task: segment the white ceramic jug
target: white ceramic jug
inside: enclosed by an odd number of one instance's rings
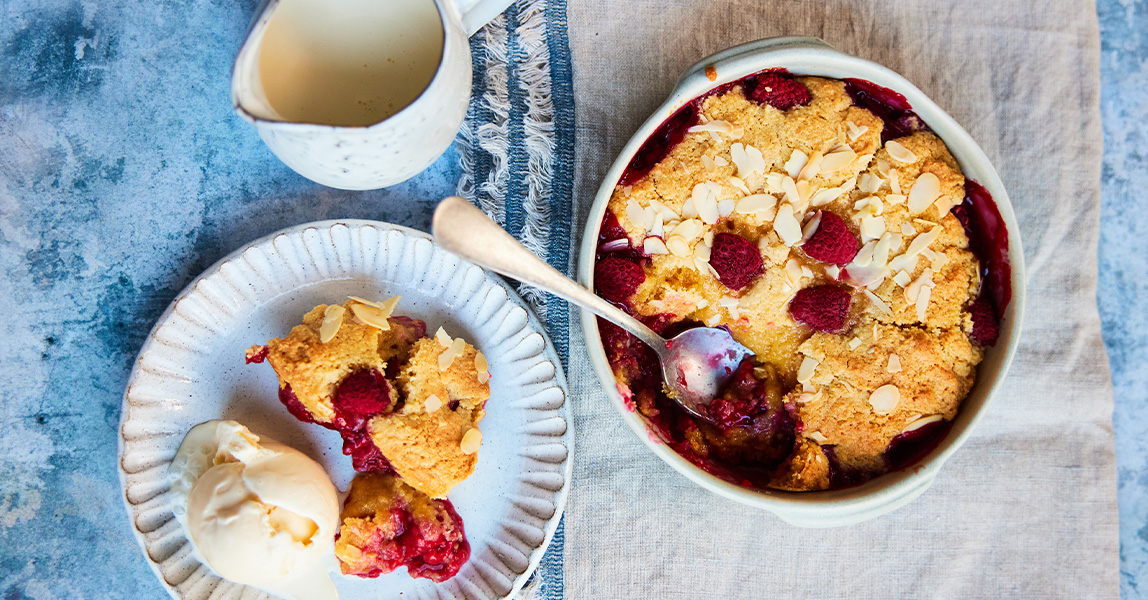
[[[239,52],[233,69],[231,89],[234,107],[238,114],[255,125],[260,136],[276,156],[299,174],[321,184],[341,189],[360,190],[383,188],[405,181],[431,165],[451,144],[463,121],[470,97],[472,72],[468,37],[508,7],[513,0],[433,0],[443,28],[441,59],[430,83],[412,102],[388,118],[368,126],[336,126],[288,120],[278,113],[268,100],[260,73],[260,50],[269,23],[281,0],[264,0]]]

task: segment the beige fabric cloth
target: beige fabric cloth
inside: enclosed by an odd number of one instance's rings
[[[578,226],[582,223],[602,175],[631,134],[664,99],[682,70],[707,54],[741,42],[777,35],[817,35],[843,51],[880,62],[907,76],[966,127],[986,151],[1010,191],[1021,225],[1029,279],[1023,341],[1005,386],[971,440],[952,458],[930,490],[906,507],[869,523],[833,530],[804,530],[699,489],[649,453],[608,404],[582,352],[571,351],[571,371],[577,436],[574,479],[566,519],[565,582],[569,598],[721,598],[1114,598],[1118,596],[1118,541],[1110,381],[1095,302],[1101,132],[1099,113],[1098,24],[1093,2],[839,0],[815,1],[694,0],[690,2],[574,0],[569,5],[569,30],[575,68]]]

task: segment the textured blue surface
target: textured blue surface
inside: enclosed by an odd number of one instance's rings
[[[116,435],[121,397],[130,364],[151,325],[176,293],[199,272],[243,243],[289,225],[325,218],[371,218],[427,229],[433,202],[456,189],[458,156],[453,150],[417,179],[382,192],[352,193],[322,188],[291,172],[269,153],[250,126],[232,114],[228,92],[230,64],[255,7],[254,2],[160,2],[35,0],[0,3],[0,314],[6,315],[0,328],[0,370],[13,375],[0,378],[0,598],[160,598],[166,596],[132,539],[116,475]]]
[[[1116,439],[1121,545],[1122,596],[1127,599],[1148,598],[1148,370],[1143,359],[1148,348],[1148,106],[1148,0],[1102,0],[1098,3],[1102,41],[1101,74],[1105,150],[1102,175],[1102,207],[1099,252],[1100,273],[1098,299],[1115,392],[1114,428]]]

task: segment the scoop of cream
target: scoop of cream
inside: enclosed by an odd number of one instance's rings
[[[260,587],[284,597],[336,597],[333,584],[326,573],[324,555],[330,555],[338,525],[339,505],[336,489],[321,466],[301,452],[270,439],[257,436],[236,421],[210,421],[193,427],[186,435],[169,469],[170,493],[173,511],[192,543],[198,557],[219,576],[235,582]],[[306,588],[310,589],[304,596],[296,594]]]

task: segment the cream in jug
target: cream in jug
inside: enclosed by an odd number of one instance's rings
[[[444,33],[441,18],[434,0],[283,0],[268,23],[258,54],[260,76],[267,103],[287,121],[342,126],[367,126],[387,119],[414,101],[431,82],[442,59]]]

